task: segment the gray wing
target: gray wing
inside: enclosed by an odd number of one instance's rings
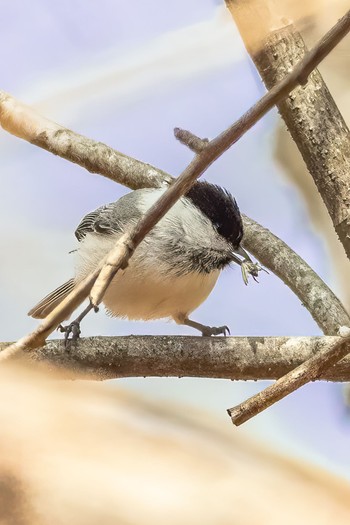
[[[137,206],[138,200],[138,193],[145,190],[137,190],[121,197],[118,201],[105,205],[87,214],[80,222],[75,232],[75,235],[79,242],[84,239],[88,233],[95,233],[103,235],[108,235],[123,232],[126,226],[137,222],[141,217],[141,212]]]

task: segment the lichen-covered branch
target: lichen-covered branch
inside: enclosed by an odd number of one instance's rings
[[[62,368],[66,370],[65,377],[95,379],[103,380],[112,378],[154,376],[223,378],[236,380],[277,379],[309,359],[342,340],[340,337],[232,337],[208,338],[188,336],[129,336],[125,337],[100,337],[82,338],[67,351],[62,340],[50,340],[44,347],[34,350],[28,355],[28,359],[44,363],[49,369]],[[317,378],[333,381],[350,381],[350,357],[345,358]],[[8,343],[0,343],[0,352],[7,347]]]

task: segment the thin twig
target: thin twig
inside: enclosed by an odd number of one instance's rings
[[[236,406],[227,410],[228,413],[234,425],[238,426],[244,423],[288,395],[309,382],[317,379],[328,369],[343,358],[349,354],[350,336],[337,340],[325,350],[306,361],[279,379],[273,384],[262,391]]]
[[[46,345],[27,354],[31,361],[43,362],[49,369],[65,368],[64,376],[76,379],[84,378],[101,380],[125,377],[200,377],[239,380],[266,380],[277,379],[301,364],[312,356],[319,354],[342,339],[338,337],[237,337],[215,338],[184,336],[119,336],[117,337],[95,337],[79,339],[67,352],[62,339],[48,341]],[[350,358],[349,356],[320,375],[318,379],[333,381],[350,381]],[[6,347],[9,343],[0,343],[0,353]]]
[[[198,137],[189,131],[177,127],[173,129],[175,138],[188,147],[194,152],[198,153],[204,149],[209,142],[209,138],[202,139]]]

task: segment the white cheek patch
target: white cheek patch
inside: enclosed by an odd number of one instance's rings
[[[157,189],[153,189],[143,190],[142,193],[140,191],[140,196],[137,205],[138,208],[143,214],[150,209],[152,205],[156,202],[165,191],[165,189],[161,188]]]

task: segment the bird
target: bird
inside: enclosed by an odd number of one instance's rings
[[[241,245],[243,234],[243,223],[239,208],[231,193],[219,186],[205,181],[197,181],[186,194],[179,199],[137,247],[126,268],[117,272],[104,295],[103,302],[108,314],[114,317],[135,320],[172,319],[178,324],[186,325],[200,331],[203,336],[225,335],[230,332],[227,326],[207,326],[190,319],[190,314],[204,302],[213,289],[222,270],[233,262],[243,265],[248,261],[252,264],[248,270],[255,278],[258,268]],[[99,263],[114,246],[119,237],[132,230],[140,219],[158,199],[167,188],[139,188],[126,194],[114,202],[104,205],[89,213],[81,220],[75,232],[78,245],[76,253],[75,276],[46,296],[27,313],[30,317],[44,319]],[[62,331],[71,332],[79,337],[82,315],[67,328],[61,327]],[[243,262],[238,255],[244,257]]]

